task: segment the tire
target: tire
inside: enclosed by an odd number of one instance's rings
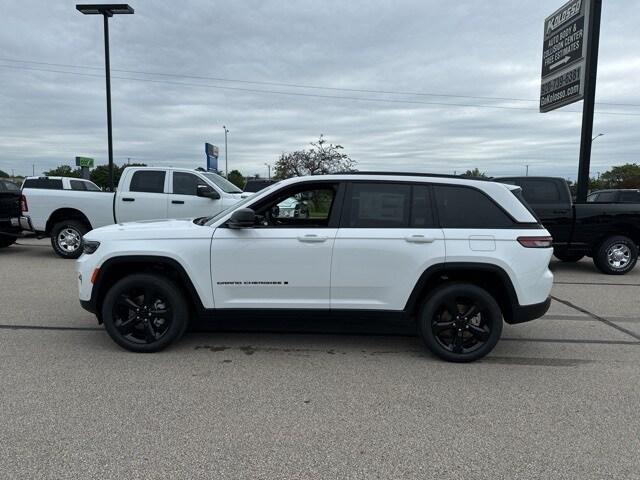
[[[17,240],[17,238],[12,236],[1,234],[0,235],[0,248],[5,248],[10,246],[14,244]]]
[[[428,297],[422,307],[419,316],[419,331],[428,350],[442,359],[452,362],[470,362],[480,359],[492,351],[501,336],[503,321],[501,309],[493,297],[485,290],[475,285],[464,283],[449,283],[436,288]]]
[[[176,284],[164,277],[150,274],[134,274],[121,279],[106,293],[101,310],[103,322],[110,337],[119,345],[125,349],[133,352],[148,353],[160,351],[181,338],[187,328],[189,310],[184,295]]]
[[[566,252],[568,251],[562,250],[554,249],[554,256],[560,261],[569,263],[576,262],[584,258],[584,254],[570,253]]]
[[[82,253],[82,238],[90,229],[85,223],[77,220],[67,220],[56,223],[51,230],[51,244],[55,253],[59,256],[66,259],[77,259]]]
[[[605,239],[597,250],[593,258],[595,266],[603,273],[611,275],[624,275],[634,268],[638,259],[638,248],[634,241],[627,237],[623,236],[614,236]]]

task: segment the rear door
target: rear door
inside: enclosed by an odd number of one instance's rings
[[[167,218],[167,205],[168,201],[167,188],[168,178],[165,171],[161,170],[145,170],[134,171],[128,185],[127,191],[118,191],[116,195],[116,219],[118,223],[133,221],[157,219],[163,219]]]
[[[169,196],[168,213],[168,218],[181,218],[211,216],[219,212],[222,208],[222,200],[197,196],[197,189],[199,185],[210,186],[206,181],[194,173],[175,171],[172,174],[172,183],[171,192]]]
[[[445,262],[445,246],[443,232],[436,225],[431,197],[431,186],[420,184],[366,181],[348,183],[340,226],[336,236],[331,266],[331,309],[403,310],[414,286],[424,271],[432,265]]]

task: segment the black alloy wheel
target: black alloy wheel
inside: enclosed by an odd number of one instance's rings
[[[467,362],[479,359],[489,353],[495,346],[501,334],[502,328],[502,314],[500,308],[492,296],[481,288],[471,284],[453,283],[436,289],[427,301],[423,307],[420,320],[420,328],[424,341],[431,352],[446,360],[456,362]]]
[[[103,303],[103,318],[107,331],[114,341],[126,349],[137,352],[152,352],[159,351],[180,338],[186,329],[188,310],[184,297],[177,286],[164,277],[146,274],[140,274],[126,277],[115,284],[108,292]]]

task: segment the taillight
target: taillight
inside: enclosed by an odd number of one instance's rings
[[[551,236],[537,236],[539,237],[531,236],[517,237],[518,242],[523,246],[527,248],[551,248],[553,240]]]
[[[20,207],[21,213],[28,212],[28,206],[26,198],[24,195],[21,195],[20,200]]]

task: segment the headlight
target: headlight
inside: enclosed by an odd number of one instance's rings
[[[100,242],[96,241],[83,240],[83,253],[87,254],[91,254],[95,252],[98,248],[100,246]]]

